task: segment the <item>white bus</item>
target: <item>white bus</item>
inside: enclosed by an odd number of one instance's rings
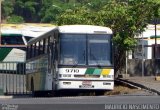
[[[0,33],[1,34],[0,39],[0,72],[5,72],[9,71],[7,70],[16,72],[18,68],[22,70],[23,72],[23,64],[25,63],[26,59],[26,46],[28,41],[32,38],[37,37],[48,31],[52,29],[54,25],[48,24],[29,24],[26,23],[22,24],[1,24],[1,28]]]
[[[0,71],[17,71],[18,67],[18,64],[22,70],[24,68],[21,68],[20,64],[24,65],[22,64],[25,62],[26,58],[26,53],[25,55],[26,47],[27,43],[26,42],[33,37],[24,36],[21,34],[17,33],[13,33],[9,32],[11,33],[2,33],[0,39]]]
[[[26,77],[27,90],[31,91],[35,94],[41,92],[47,91],[72,90],[112,90],[114,87],[114,74],[112,42],[112,30],[106,27],[86,25],[68,25],[56,27],[52,30],[46,33],[39,37],[33,39],[28,42],[27,48]]]
[[[25,24],[1,24],[0,33],[0,89],[2,89],[5,94],[22,94],[26,93],[25,78],[25,71],[26,53],[27,43],[31,38],[36,37],[37,37],[50,30],[53,29],[53,25],[49,24],[29,24],[23,23]]]

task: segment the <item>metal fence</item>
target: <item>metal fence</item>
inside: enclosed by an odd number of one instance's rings
[[[15,62],[0,62],[0,89],[3,94],[27,94],[28,92],[26,90],[26,82],[25,63]]]

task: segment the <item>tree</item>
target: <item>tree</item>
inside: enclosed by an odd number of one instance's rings
[[[13,10],[13,2],[10,1],[10,0],[6,0],[2,2],[2,20],[8,19],[6,18],[8,17],[12,14]]]
[[[27,0],[29,1],[21,0],[16,0],[16,2],[14,4],[14,14],[18,16],[23,16],[24,20],[27,22],[36,22],[37,21],[37,17],[35,16],[37,16],[37,12],[36,8],[39,4],[39,3],[33,0]]]
[[[59,14],[63,13],[65,10],[74,8],[75,6],[74,2],[70,2],[65,0],[51,0],[53,1],[47,0],[43,0],[42,4],[41,5],[42,8],[40,10],[39,15],[41,18],[40,22],[51,23],[56,23],[56,17],[60,15]]]
[[[23,17],[14,15],[11,16],[7,18],[7,23],[14,23],[12,24],[16,23],[14,24],[20,23],[24,23],[24,21]]]
[[[113,31],[114,32],[114,36],[113,40],[115,45],[115,72],[117,73],[118,70],[124,66],[125,62],[125,52],[132,49],[136,45],[136,41],[134,38],[135,34],[141,33],[147,25],[149,21],[153,18],[154,14],[154,5],[151,4],[149,0],[109,0],[106,2],[102,2],[104,3],[100,6],[102,7],[96,8],[98,7],[100,2],[94,2],[95,4],[94,3],[95,8],[92,7],[92,2],[88,2],[86,6],[80,7],[78,7],[72,10],[67,10],[58,17],[57,22],[59,25],[68,24],[83,24],[98,25],[110,27]],[[87,6],[89,4],[91,4],[91,7]],[[93,10],[96,9],[97,11]]]
[[[49,7],[46,11],[45,9],[46,13],[41,20],[41,22],[49,23],[50,22],[55,23],[56,21],[56,17],[61,11],[62,10],[56,7]]]
[[[160,1],[158,0],[149,0],[149,1],[152,6],[153,12],[153,16],[152,20],[155,24],[156,22],[154,21],[159,20],[159,24],[160,22]]]
[[[96,16],[94,16],[94,12],[92,12],[88,9],[85,7],[77,7],[74,9],[69,9],[64,12],[66,13],[64,13],[59,16],[58,16],[57,20],[57,24],[59,25],[68,24],[94,24],[94,20]]]

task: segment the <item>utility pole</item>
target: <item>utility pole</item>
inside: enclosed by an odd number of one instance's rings
[[[154,50],[155,48],[154,52],[155,56],[154,54],[155,60],[157,57],[156,53],[157,45],[157,22],[156,17],[154,22],[155,26],[155,45]]]
[[[157,22],[156,17],[154,22],[155,24],[155,54],[154,52],[155,56],[155,76],[157,76],[157,60],[156,62],[157,55],[157,51],[156,53],[157,47]]]
[[[1,4],[2,0],[0,0],[0,47],[1,45]]]
[[[144,45],[144,41],[143,32],[141,33],[142,43],[142,78],[144,75],[144,66],[145,58]]]

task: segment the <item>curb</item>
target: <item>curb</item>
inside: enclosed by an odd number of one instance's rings
[[[134,85],[129,82],[123,81],[125,80],[117,79],[115,80],[118,81],[124,84],[126,84],[131,87],[133,88],[140,89],[141,89],[141,87]]]
[[[128,83],[129,83],[135,86],[135,87],[139,87],[140,88],[145,89],[152,92],[158,94],[156,95],[160,95],[160,91],[158,91],[154,89],[152,89],[141,84],[130,81],[124,79],[118,78],[118,80]]]

